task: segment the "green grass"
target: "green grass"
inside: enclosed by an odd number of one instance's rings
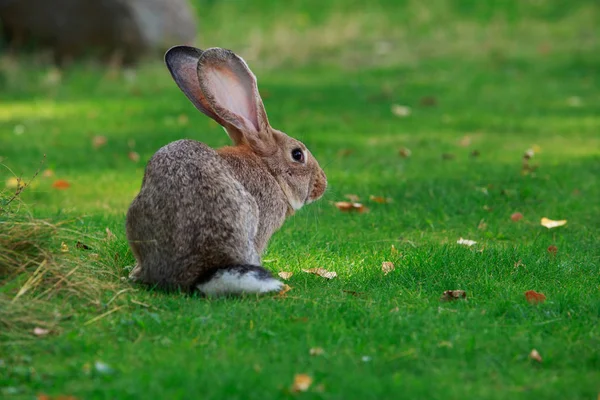
[[[66,69],[59,84],[48,82],[50,68],[29,59],[3,59],[0,70],[0,183],[16,174],[29,178],[38,168],[54,170],[54,177],[38,176],[21,196],[21,210],[57,223],[67,221],[68,235],[44,242],[56,253],[56,263],[78,264],[91,284],[107,287],[80,297],[60,292],[44,304],[51,309],[53,333],[43,337],[20,333],[0,335],[0,393],[9,398],[31,398],[38,393],[94,398],[322,398],[326,399],[409,398],[596,398],[600,389],[600,201],[600,45],[596,27],[600,14],[593,2],[506,2],[494,8],[470,1],[436,2],[429,10],[415,2],[374,2],[368,9],[335,1],[323,9],[315,1],[286,7],[265,1],[259,12],[246,2],[202,3],[202,46],[227,46],[245,55],[258,78],[272,125],[306,142],[329,176],[329,190],[321,201],[298,212],[273,236],[263,261],[272,271],[293,271],[288,296],[207,300],[192,296],[154,292],[120,281],[133,261],[124,236],[124,213],[140,186],[145,161],[163,144],[187,136],[217,147],[229,143],[222,130],[191,107],[158,61],[138,69],[135,79],[109,76],[97,66],[82,64]],[[363,214],[341,213],[332,205],[346,194],[358,194],[371,211]],[[315,381],[307,393],[289,393],[295,373],[311,374]],[[441,304],[439,297],[446,289],[465,289],[468,300]],[[523,152],[540,147],[530,163],[538,166],[534,173],[521,174]],[[300,270],[320,266],[339,273],[331,282]],[[524,291],[544,292],[548,301],[537,306],[526,303]],[[569,220],[566,226],[549,230],[540,225],[541,217]],[[0,295],[12,298],[23,278],[0,287]],[[397,117],[390,111],[393,104],[412,107],[409,117]],[[390,205],[369,202],[369,195],[392,197]],[[107,138],[106,145],[95,149],[91,139],[99,134]],[[392,261],[397,268],[384,277],[381,262]],[[72,184],[66,191],[51,187],[57,178]],[[455,244],[460,237],[478,241],[472,248]],[[543,356],[540,364],[528,358],[534,347]],[[401,146],[412,150],[409,159],[397,155]],[[324,355],[310,356],[312,347],[323,347]],[[68,255],[59,253],[62,240],[71,248]],[[89,252],[75,247],[78,240],[93,248]],[[522,212],[524,220],[511,222],[513,212]],[[435,105],[421,104],[424,97],[435,97]],[[129,160],[129,151],[140,154],[140,162]],[[376,43],[390,42],[379,55]],[[468,147],[459,145],[465,135],[471,137]],[[96,361],[109,365],[110,371],[95,366]],[[117,236],[107,241],[106,227]]]

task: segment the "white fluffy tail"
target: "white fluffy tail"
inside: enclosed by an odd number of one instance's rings
[[[217,269],[206,276],[196,285],[198,290],[207,296],[236,295],[244,293],[256,293],[256,294],[280,291],[283,287],[283,283],[272,276],[270,272],[260,266],[246,265],[236,265]]]

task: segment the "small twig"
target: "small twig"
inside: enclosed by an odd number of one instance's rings
[[[4,207],[0,207],[0,211],[4,212],[8,212],[8,206],[25,190],[38,175],[41,169],[41,167],[45,161],[46,156],[44,153],[42,160],[40,161],[40,165],[33,175],[29,182],[23,184],[23,186],[20,186],[21,178],[17,178],[18,182],[17,187],[14,194],[7,201]],[[11,173],[12,171],[8,167],[7,168]]]
[[[130,301],[131,303],[139,305],[146,308],[152,308],[157,309],[157,308],[151,305],[138,301],[134,299],[131,299]]]
[[[56,287],[64,281],[71,275],[79,268],[79,265],[69,271],[66,275],[62,277],[51,287],[47,289],[35,298],[39,299]]]
[[[134,289],[130,288],[125,288],[127,289],[123,289],[116,293],[106,304],[106,306],[110,305],[117,297],[123,293],[128,292],[126,291],[131,291]]]
[[[11,302],[13,303],[20,297],[28,291],[36,283],[44,276],[39,271],[47,264],[47,260],[45,258],[33,273],[30,278],[26,281],[12,300]]]
[[[111,314],[117,311],[123,307],[121,306],[117,306],[111,310],[104,313],[96,317],[95,317],[88,321],[83,324],[85,326],[89,325]]]

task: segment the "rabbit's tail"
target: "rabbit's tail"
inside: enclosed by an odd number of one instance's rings
[[[283,283],[273,277],[269,271],[260,266],[252,265],[233,265],[214,269],[203,275],[196,283],[196,288],[202,293],[207,296],[232,295],[246,293],[263,293],[279,291],[283,288]]]

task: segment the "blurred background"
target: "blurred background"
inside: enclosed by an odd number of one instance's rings
[[[592,154],[597,145],[599,96],[600,46],[600,3],[596,0],[372,0],[368,1],[334,0],[277,1],[271,0],[0,0],[0,164],[0,178],[14,188],[16,177],[28,177],[38,171],[40,189],[25,194],[26,200],[39,200],[37,209],[62,207],[69,211],[98,209],[122,214],[138,189],[146,160],[162,145],[186,136],[218,147],[229,143],[219,126],[197,113],[175,86],[161,61],[165,50],[175,44],[230,48],[245,58],[258,77],[260,90],[273,125],[303,140],[324,163],[332,163],[328,172],[340,191],[360,180],[389,191],[389,183],[402,181],[404,164],[390,165],[380,154],[404,147],[420,152],[423,165],[437,165],[440,155],[453,152],[460,137],[469,135],[486,154],[496,167],[519,157],[528,145],[544,143],[546,154],[556,160]],[[413,179],[432,179],[432,169],[413,168]],[[66,193],[50,185],[59,180],[72,186]],[[340,158],[359,149],[361,157],[344,161]],[[373,179],[389,173],[389,181]],[[473,166],[460,164],[456,167],[467,170]],[[447,172],[440,164],[440,178]],[[114,196],[106,196],[107,187]]]
[[[535,53],[553,55],[568,53],[575,57],[598,44],[598,2],[594,0],[487,0],[437,0],[422,2],[414,0],[328,1],[311,0],[282,2],[271,0],[112,0],[92,1],[70,0],[0,0],[0,26],[4,53],[27,49],[63,65],[88,53],[102,60],[128,64],[159,57],[162,52],[175,43],[194,43],[203,47],[220,46],[233,48],[247,58],[266,67],[290,64],[334,64],[349,68],[416,63],[450,55],[457,58],[512,58]]]

